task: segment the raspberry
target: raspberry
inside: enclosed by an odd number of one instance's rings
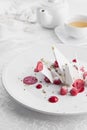
[[[68,92],[68,90],[66,86],[62,86],[64,87],[61,87],[60,91],[60,95],[66,95]]]
[[[62,84],[61,83],[61,80],[59,79],[55,79],[53,82],[53,84],[58,85]]]
[[[87,76],[87,72],[86,70],[83,74],[83,75],[84,80]]]
[[[45,76],[44,81],[47,83],[51,83],[49,79],[46,77]]]
[[[57,61],[55,61],[53,65],[55,67],[53,68],[58,68],[59,66]]]
[[[70,93],[72,96],[76,96],[78,94],[78,90],[77,89],[73,87],[70,91]]]
[[[77,61],[78,60],[74,59],[71,61],[76,63]]]
[[[84,91],[84,87],[85,83],[82,79],[79,79],[75,80],[73,84],[71,85],[79,91],[77,92],[83,92]]]
[[[37,64],[36,69],[35,67],[34,72],[38,72],[43,70],[43,65],[41,61],[40,60]]]

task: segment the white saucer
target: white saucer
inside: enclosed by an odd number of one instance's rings
[[[69,36],[65,29],[64,25],[60,25],[62,26],[57,26],[54,31],[55,31],[55,33],[59,39],[60,39],[62,43],[68,44],[79,45],[87,45],[87,37],[84,39],[77,39]]]

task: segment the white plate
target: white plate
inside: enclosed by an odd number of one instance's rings
[[[64,25],[62,25],[57,27],[56,27],[54,31],[55,31],[55,33],[57,36],[61,41],[62,42],[66,44],[68,44],[71,45],[69,44],[76,45],[87,45],[87,37],[84,39],[78,39],[70,37],[67,33],[65,29]]]
[[[29,86],[24,85],[21,80],[24,77],[30,75],[34,75],[33,70],[36,64],[39,59],[44,57],[44,58],[49,60],[49,59],[53,61],[54,59],[52,52],[50,42],[49,44],[45,43],[43,44],[36,44],[30,45],[30,47],[25,50],[9,63],[5,68],[2,75],[2,80],[5,88],[10,95],[17,101],[27,107],[36,111],[38,111],[44,113],[56,115],[76,114],[81,114],[87,112],[87,98],[86,93],[87,95],[87,90],[79,95],[74,97],[69,95],[65,96],[62,96],[58,94],[58,86],[52,86],[46,87],[46,85],[44,82],[43,88],[39,90],[35,88],[35,85]],[[87,53],[87,49],[85,48],[80,47],[78,48],[72,46],[68,46],[58,45],[57,43],[58,48],[63,52],[65,56],[70,59],[74,58],[75,54],[74,56],[75,51],[78,55],[78,58],[83,62],[87,61],[87,56],[86,58]],[[50,103],[48,102],[48,98],[53,95],[55,95],[59,97],[59,102],[55,103]],[[41,79],[42,78],[43,78],[42,74],[37,76]],[[42,93],[43,89],[47,92],[46,93]]]

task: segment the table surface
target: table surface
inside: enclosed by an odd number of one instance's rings
[[[61,43],[55,35],[53,30],[48,30],[41,27],[38,23],[32,24],[28,22],[14,19],[16,18],[13,16],[18,14],[16,13],[21,10],[22,12],[22,8],[23,6],[23,10],[30,9],[30,6],[36,4],[36,1],[34,0],[0,0],[0,130],[70,130],[68,129],[75,130],[87,130],[87,115],[71,116],[63,117],[65,116],[52,116],[38,113],[27,109],[22,106],[13,100],[8,94],[5,90],[2,84],[1,79],[2,72],[4,67],[11,59],[22,51],[24,47],[30,46],[30,44],[37,44],[38,42],[42,42],[44,38],[44,42],[57,43]],[[73,14],[87,14],[87,0],[69,0],[70,10],[71,8],[70,13]],[[19,5],[20,7],[21,5],[20,10],[19,9]]]

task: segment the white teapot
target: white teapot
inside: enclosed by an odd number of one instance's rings
[[[68,17],[68,11],[69,7],[68,9],[68,4],[66,0],[43,0],[46,2],[41,2],[39,7],[37,7],[37,11],[36,12],[37,16],[37,20],[41,25],[42,26],[48,28],[55,28],[55,27],[60,25],[63,24]]]

